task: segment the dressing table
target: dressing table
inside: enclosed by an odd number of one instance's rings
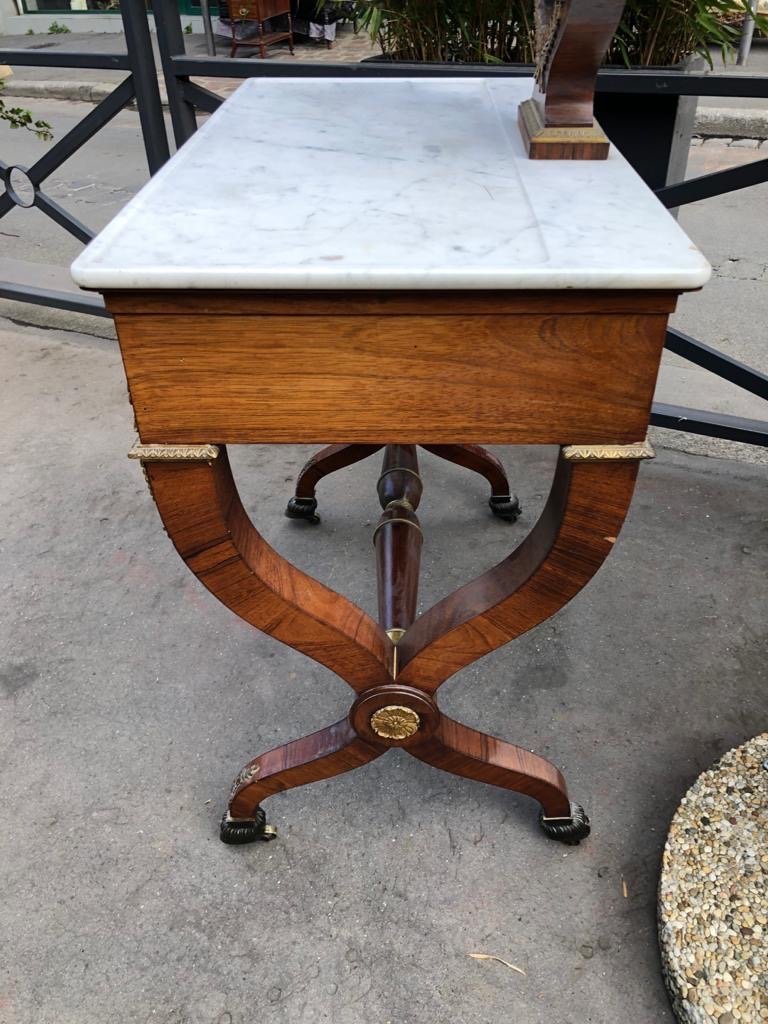
[[[632,496],[639,462],[653,455],[645,437],[668,317],[680,292],[701,287],[711,271],[703,257],[616,150],[605,145],[585,160],[558,149],[555,158],[530,159],[531,137],[549,131],[545,116],[520,128],[535,85],[528,78],[250,78],[239,88],[89,246],[72,268],[79,285],[102,292],[116,324],[139,436],[131,456],[140,460],[166,531],[184,562],[210,592],[242,619],[335,671],[355,692],[351,710],[341,721],[253,758],[236,777],[220,832],[228,844],[274,837],[261,805],[273,793],[358,768],[397,746],[439,769],[526,794],[541,804],[541,825],[549,837],[574,844],[587,835],[590,823],[555,766],[533,752],[462,725],[440,712],[437,690],[453,674],[554,615],[595,575],[616,541]],[[324,474],[385,449],[378,494],[383,511],[372,535],[379,599],[379,620],[289,563],[263,539],[242,506],[227,455],[227,445],[330,444],[305,470],[288,514],[317,522],[315,485]],[[417,445],[485,474],[491,486],[491,509],[509,520],[518,512],[501,467],[479,444],[559,446],[551,492],[539,521],[503,562],[417,615],[420,550],[430,524],[417,515],[421,491]],[[344,205],[324,201],[328,177],[343,183]],[[227,190],[213,188],[226,167]]]

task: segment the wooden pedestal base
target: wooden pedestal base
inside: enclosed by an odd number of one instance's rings
[[[287,505],[286,514],[289,518],[303,519],[317,525],[321,521],[317,511],[316,486],[322,478],[341,469],[346,468],[366,458],[382,449],[384,445],[336,444],[324,448],[310,459],[299,474],[295,495]],[[516,521],[521,511],[517,497],[511,492],[505,469],[498,458],[478,445],[443,444],[439,445],[420,445],[423,449],[447,461],[473,471],[487,479],[491,489],[488,504],[493,514],[499,518],[512,522]]]
[[[540,104],[533,98],[520,104],[518,111],[518,121],[524,146],[531,159],[603,160],[608,158],[610,142],[596,121],[590,126],[554,126],[546,124]]]
[[[182,558],[203,584],[241,618],[333,669],[358,694],[345,720],[256,757],[236,777],[220,833],[223,842],[240,843],[273,838],[260,805],[269,795],[358,768],[395,746],[442,770],[525,794],[540,802],[542,829],[551,837],[572,844],[589,834],[589,823],[580,806],[571,803],[562,774],[545,758],[451,720],[440,712],[434,696],[442,683],[457,671],[548,618],[574,596],[595,573],[613,546],[630,502],[639,460],[650,455],[646,445],[562,448],[545,511],[531,532],[510,556],[415,619],[421,528],[416,513],[422,489],[415,445],[386,445],[378,491],[383,513],[374,535],[379,583],[379,624],[353,603],[292,566],[268,545],[246,516],[234,484],[225,448],[215,445],[138,445],[132,454],[143,462],[150,488],[167,531]],[[299,479],[299,499],[314,501],[314,485],[322,476],[382,447],[334,445],[311,460]],[[512,501],[503,467],[484,450],[471,446],[431,446],[433,452],[484,473],[497,497]]]
[[[450,773],[522,793],[535,799],[542,805],[541,824],[548,836],[573,845],[589,835],[589,821],[581,808],[569,801],[565,780],[557,768],[543,758],[520,747],[474,730],[443,715],[429,695],[415,688],[393,684],[372,688],[355,701],[347,718],[323,730],[263,754],[248,763],[236,779],[220,833],[225,843],[237,844],[272,837],[264,820],[261,801],[277,792],[347,772],[376,759],[392,747],[402,747],[418,759]]]
[[[545,834],[569,842],[585,836],[589,826],[554,765],[525,750],[452,721],[440,713],[436,693],[447,678],[554,615],[592,578],[612,549],[632,496],[645,431],[674,293],[649,291],[219,292],[109,293],[142,445],[136,449],[167,532],[187,566],[209,590],[242,619],[333,670],[356,694],[345,720],[252,759],[237,778],[220,834],[227,843],[270,838],[260,804],[271,794],[354,769],[396,746],[441,769],[528,795],[540,803]],[[325,475],[385,448],[377,491],[383,512],[372,537],[378,580],[379,620],[283,559],[261,536],[244,511],[229,467],[226,444],[316,443],[332,443],[304,467],[288,515],[317,522],[316,485]],[[493,514],[514,521],[520,509],[496,457],[466,440],[509,445],[557,445],[560,454],[546,506],[530,533],[503,561],[416,617],[419,562],[428,520],[422,513],[418,445],[486,478]]]

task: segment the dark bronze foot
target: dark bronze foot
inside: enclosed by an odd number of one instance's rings
[[[288,518],[304,520],[312,524],[318,524],[321,518],[316,514],[317,502],[316,498],[306,498],[292,497],[289,501],[286,508],[285,514]]]
[[[492,495],[489,501],[489,506],[494,515],[499,518],[511,522],[516,521],[520,515],[522,510],[516,495],[506,494],[508,495]]]
[[[577,845],[590,834],[591,829],[589,819],[581,806],[571,802],[571,816],[566,818],[546,818],[542,810],[540,817],[540,824],[542,829],[547,836],[568,845]]]
[[[230,817],[228,812],[224,814],[220,827],[220,838],[223,843],[230,845],[240,845],[258,841],[271,841],[278,836],[275,828],[266,824],[265,812],[259,806],[253,818],[239,819]]]

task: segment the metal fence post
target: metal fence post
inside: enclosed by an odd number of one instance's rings
[[[755,23],[754,16],[757,11],[758,0],[750,0],[749,5],[749,11],[746,15],[743,23],[737,60],[737,65],[746,65],[750,52],[754,33]]]
[[[150,32],[144,0],[121,0],[120,8],[137,105],[149,169],[152,175],[168,160],[170,154],[164,119]]]
[[[200,0],[200,4],[206,42],[206,47],[208,55],[214,57],[216,56],[216,49],[215,38],[209,4],[209,0]]]
[[[182,81],[188,81],[188,76],[178,77],[172,59],[177,56],[185,56],[185,48],[177,0],[155,0],[153,7],[157,36],[176,146],[179,147],[193,135],[197,128],[195,108],[183,95]]]

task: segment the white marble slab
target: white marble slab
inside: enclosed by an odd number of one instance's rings
[[[524,154],[517,126],[517,106],[532,93],[530,79],[305,79],[248,79],[95,239],[71,267],[76,283],[92,289],[210,288],[215,289],[696,289],[710,276],[710,265],[615,149],[606,161],[530,161]]]

